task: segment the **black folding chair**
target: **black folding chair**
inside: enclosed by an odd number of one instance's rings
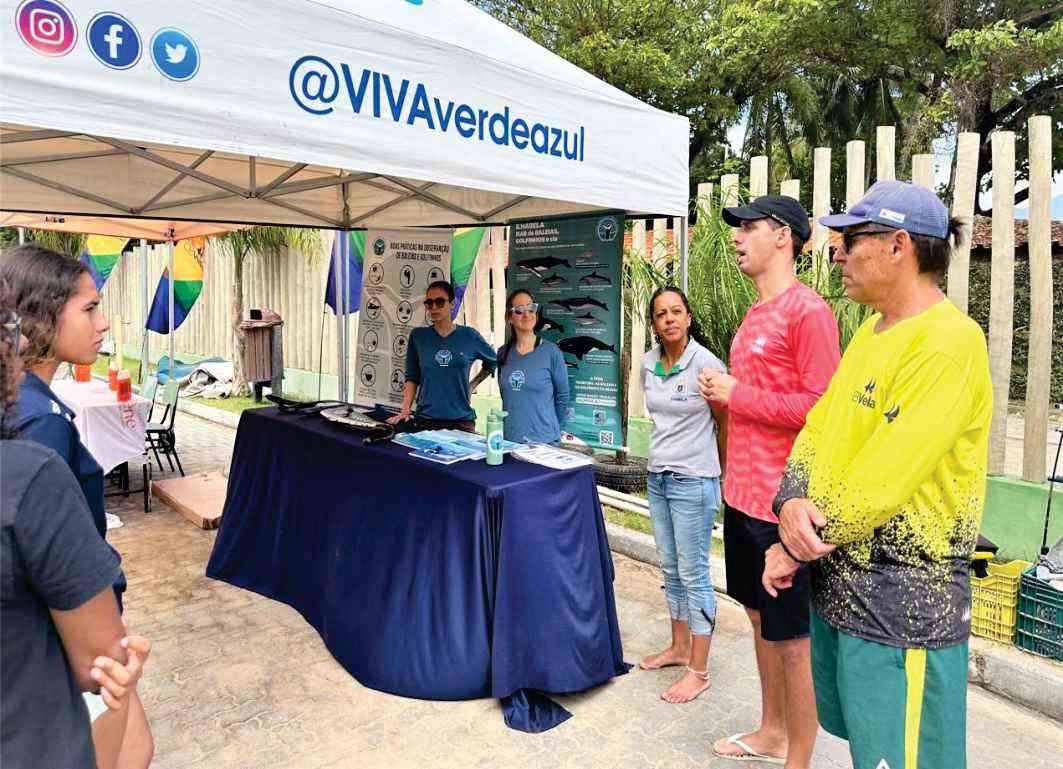
[[[149,421],[146,430],[147,447],[154,455],[160,471],[164,471],[160,455],[165,456],[172,472],[175,468],[174,461],[181,476],[185,475],[176,447],[176,440],[174,425],[177,409],[179,394],[177,382],[171,378],[165,385],[162,403],[164,410],[158,422]],[[154,408],[154,398],[152,400]]]

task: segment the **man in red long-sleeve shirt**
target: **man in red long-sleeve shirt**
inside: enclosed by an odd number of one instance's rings
[[[723,218],[736,229],[733,235],[739,269],[754,281],[759,297],[748,311],[731,345],[728,374],[705,370],[700,381],[702,394],[714,404],[728,409],[727,464],[724,481],[725,517],[725,555],[728,593],[743,604],[752,623],[762,692],[762,721],[757,730],[718,739],[712,747],[717,755],[729,758],[783,758],[787,769],[809,769],[818,724],[810,669],[810,580],[807,568],[795,575],[793,587],[773,599],[762,586],[766,550],[779,541],[778,520],[771,509],[792,445],[809,411],[826,389],[840,359],[837,321],[822,297],[796,279],[794,263],[810,233],[808,214],[798,201],[786,197],[764,195],[744,207],[726,208]]]

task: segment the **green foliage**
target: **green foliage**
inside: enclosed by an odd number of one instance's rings
[[[729,356],[730,346],[738,327],[757,295],[755,286],[738,268],[735,249],[731,237],[732,230],[717,209],[710,212],[702,211],[691,231],[688,262],[688,298],[694,316],[711,351],[726,362]],[[839,270],[834,266],[823,276],[815,266],[815,260],[805,255],[800,261],[797,270],[798,278],[822,295],[838,319],[842,348],[846,347],[858,327],[870,314],[871,310],[844,297]],[[657,260],[640,260],[629,251],[625,259],[625,282],[629,313],[634,297],[644,301],[660,286],[679,283],[673,254]],[[653,325],[647,317],[647,328]]]
[[[79,257],[84,248],[87,236],[82,234],[30,229],[25,229],[25,242],[35,242],[44,247],[75,259]],[[4,249],[18,245],[18,235],[17,228],[7,227],[0,229],[0,249]]]
[[[685,116],[691,121],[690,164],[692,186],[737,171],[746,174],[748,156],[767,154],[773,187],[784,178],[800,178],[804,202],[811,203],[812,147],[832,147],[832,207],[843,208],[845,184],[844,150],[847,140],[865,140],[869,159],[865,182],[870,181],[876,127],[896,125],[901,179],[909,173],[911,154],[929,152],[934,138],[961,130],[979,131],[984,140],[979,176],[988,184],[990,132],[997,130],[1016,131],[1019,178],[1027,172],[1026,122],[1032,114],[1051,114],[1056,125],[1063,123],[1063,18],[1058,3],[1026,0],[787,0],[474,0],[478,5],[551,51],[653,106]],[[726,159],[723,146],[728,128],[745,121],[744,159]],[[1063,131],[1054,132],[1054,170],[1063,169]]]

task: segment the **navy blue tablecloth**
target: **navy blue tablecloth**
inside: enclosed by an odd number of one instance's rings
[[[365,445],[355,432],[315,415],[289,415],[263,409],[244,412],[237,435],[222,522],[206,575],[287,603],[317,629],[333,656],[361,683],[377,690],[421,699],[456,700],[489,697],[502,698],[508,724],[530,732],[550,728],[569,714],[536,694],[584,691],[625,672],[612,587],[613,567],[591,467],[559,472],[507,457],[500,468],[472,461],[446,466],[413,458],[398,444]]]

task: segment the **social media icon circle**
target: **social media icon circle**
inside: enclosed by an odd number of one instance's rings
[[[200,56],[198,48],[190,36],[179,30],[172,28],[164,28],[156,32],[151,41],[150,49],[153,62],[158,71],[169,79],[180,82],[186,81],[194,77],[200,67]]]
[[[77,40],[78,30],[72,14],[60,3],[55,0],[25,0],[19,7],[16,13],[16,22],[20,36],[25,44],[39,54],[52,57],[64,56],[74,48]]]
[[[138,32],[129,20],[117,13],[103,12],[93,17],[88,26],[86,34],[90,49],[95,58],[108,67],[122,70],[130,68],[139,61],[142,50],[141,40]]]

